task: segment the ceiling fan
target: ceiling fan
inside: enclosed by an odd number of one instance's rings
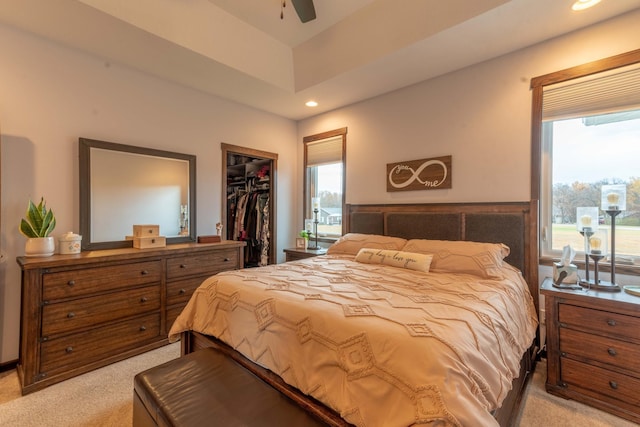
[[[303,24],[310,21],[316,19],[316,14],[313,2],[313,0],[291,0],[298,16]],[[282,10],[286,5],[286,0],[282,0]],[[283,12],[281,9],[281,19],[283,19]]]

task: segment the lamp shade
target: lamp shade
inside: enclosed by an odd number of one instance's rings
[[[617,185],[603,185],[601,195],[601,206],[603,210],[618,210],[622,211],[626,210],[626,184],[619,184]]]
[[[601,229],[594,233],[588,240],[588,253],[592,255],[601,255],[606,256],[608,251],[608,235],[605,229]]]
[[[588,231],[595,232],[598,228],[598,219],[599,211],[598,207],[577,207],[576,222],[577,228],[579,232],[585,231],[585,227]]]

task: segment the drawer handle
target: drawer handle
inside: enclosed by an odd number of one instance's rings
[[[180,268],[183,269],[187,268],[187,265],[185,264],[180,264]]]
[[[65,351],[68,355],[69,354],[73,352],[73,347],[71,346],[67,347],[66,347]]]
[[[143,297],[140,298],[140,302],[142,302],[143,303],[148,301],[148,298],[143,296]]]
[[[224,258],[224,262],[227,262],[231,260],[228,258]]]
[[[186,293],[186,290],[183,288],[179,290],[179,294],[181,294],[181,295]]]
[[[617,382],[613,381],[609,381],[609,384],[612,389],[616,390],[618,389],[618,385]]]
[[[71,319],[75,317],[75,313],[74,312],[70,312],[67,314],[67,318]]]
[[[146,270],[142,270],[141,273],[141,275],[147,275],[150,273]]]
[[[612,319],[608,319],[610,320],[607,320],[607,324],[610,326],[616,326],[616,321]]]
[[[70,280],[67,282],[68,286],[73,287],[75,285],[75,281],[74,280]]]
[[[142,325],[143,326],[140,326],[139,330],[144,332],[147,329],[146,326]]]
[[[612,348],[609,348],[607,351],[609,355],[614,356],[618,355],[617,354],[616,350]]]

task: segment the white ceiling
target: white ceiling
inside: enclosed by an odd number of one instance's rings
[[[106,61],[125,64],[150,74],[288,118],[301,119],[363,100],[520,49],[639,8],[640,0],[604,0],[593,8],[580,12],[571,11],[572,0],[371,0],[314,0],[317,20],[301,24],[290,0],[284,9],[284,19],[280,19],[282,0],[0,0],[0,21],[99,56]],[[310,98],[321,104],[313,110],[303,105]]]

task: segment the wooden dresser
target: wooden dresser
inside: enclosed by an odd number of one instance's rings
[[[640,298],[623,292],[615,293],[580,290],[560,290],[553,287],[551,279],[546,279],[542,285],[541,292],[545,298],[548,366],[546,388],[549,393],[576,400],[640,424],[640,337]]]
[[[22,302],[19,374],[23,395],[97,368],[167,344],[167,334],[173,322],[187,302],[195,289],[205,278],[222,271],[242,268],[244,242],[225,241],[211,244],[180,244],[154,249],[119,249],[83,252],[75,255],[57,255],[41,258],[18,257],[17,261],[22,269]]]

